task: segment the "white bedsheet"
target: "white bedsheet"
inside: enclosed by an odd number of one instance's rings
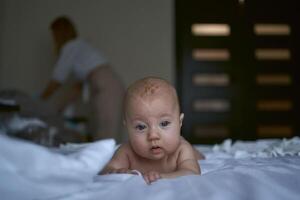
[[[112,156],[115,148],[115,141],[111,139],[97,142],[87,145],[79,150],[74,152],[69,153],[65,151],[62,153],[54,152],[44,147],[31,143],[19,140],[14,140],[6,136],[0,134],[0,200],[11,200],[18,199],[22,200],[33,199],[45,199],[54,197],[62,194],[75,192],[85,187],[88,183],[93,182],[93,178]]]
[[[271,154],[267,157],[251,156],[240,158],[231,156],[233,151],[228,152],[216,149],[209,147],[203,150],[208,159],[199,161],[202,171],[202,176],[193,175],[180,177],[173,179],[162,179],[150,185],[146,184],[141,176],[125,174],[103,175],[97,175],[97,171],[103,167],[105,163],[110,158],[115,147],[113,141],[107,140],[81,146],[76,146],[64,149],[63,153],[54,153],[38,146],[18,141],[11,140],[0,136],[0,189],[1,199],[60,199],[64,200],[123,199],[143,200],[150,199],[219,199],[224,200],[259,199],[263,200],[270,199],[300,199],[300,157],[296,155],[276,156]],[[241,142],[240,150],[246,151],[250,144],[248,142],[243,150]],[[253,149],[249,148],[249,153],[253,153]],[[26,166],[24,171],[21,165]],[[254,145],[259,143],[251,143]]]

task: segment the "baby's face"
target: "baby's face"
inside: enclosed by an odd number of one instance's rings
[[[161,159],[175,151],[179,145],[180,139],[180,130],[183,118],[183,114],[180,115],[178,103],[175,99],[174,96],[167,93],[161,93],[159,94],[155,94],[148,96],[132,96],[129,101],[125,118],[125,123],[128,130],[130,143],[134,151],[141,157],[153,160],[157,160]]]

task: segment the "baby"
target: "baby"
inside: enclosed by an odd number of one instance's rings
[[[141,172],[146,183],[149,184],[161,178],[170,178],[192,174],[200,174],[200,168],[197,159],[201,158],[201,154],[198,154],[188,142],[180,136],[180,131],[182,124],[184,114],[180,112],[179,104],[177,94],[173,86],[163,79],[151,77],[147,77],[136,82],[128,88],[125,98],[124,107],[124,124],[128,130],[129,138],[129,142],[121,145],[116,152],[111,160],[100,174],[119,173],[134,173],[135,170]]]

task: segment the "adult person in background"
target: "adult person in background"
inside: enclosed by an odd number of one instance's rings
[[[122,102],[125,89],[117,74],[113,70],[105,57],[96,49],[79,37],[75,27],[71,20],[67,16],[62,16],[55,19],[50,25],[58,58],[54,68],[52,78],[42,93],[41,98],[45,100],[51,96],[61,87],[68,77],[72,74],[75,80],[68,93],[61,110],[70,103],[74,101],[81,96],[84,84],[88,83],[89,93],[89,102],[91,109],[89,124],[90,124],[93,139],[95,140],[107,138],[115,138],[118,142],[120,134],[122,121]]]

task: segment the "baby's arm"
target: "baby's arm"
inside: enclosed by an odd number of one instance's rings
[[[180,148],[180,152],[178,156],[177,163],[177,167],[176,171],[168,173],[165,173],[161,174],[161,178],[172,178],[180,176],[188,175],[193,174],[201,174],[201,172],[196,156],[195,158],[195,153],[193,148],[189,143],[185,141]]]
[[[116,151],[112,158],[102,171],[99,173],[102,174],[121,173],[131,173],[131,171],[129,168],[129,162],[127,154],[127,150],[126,143],[125,145],[121,145]]]
[[[156,171],[150,171],[143,174],[143,177],[147,184],[149,184],[161,178],[174,178],[180,176],[195,174],[201,174],[200,168],[197,160],[197,155],[195,154],[195,150],[188,142],[184,141],[183,142],[179,148],[180,148],[180,152],[177,159],[177,167],[175,171],[174,172],[164,173],[160,173]]]

